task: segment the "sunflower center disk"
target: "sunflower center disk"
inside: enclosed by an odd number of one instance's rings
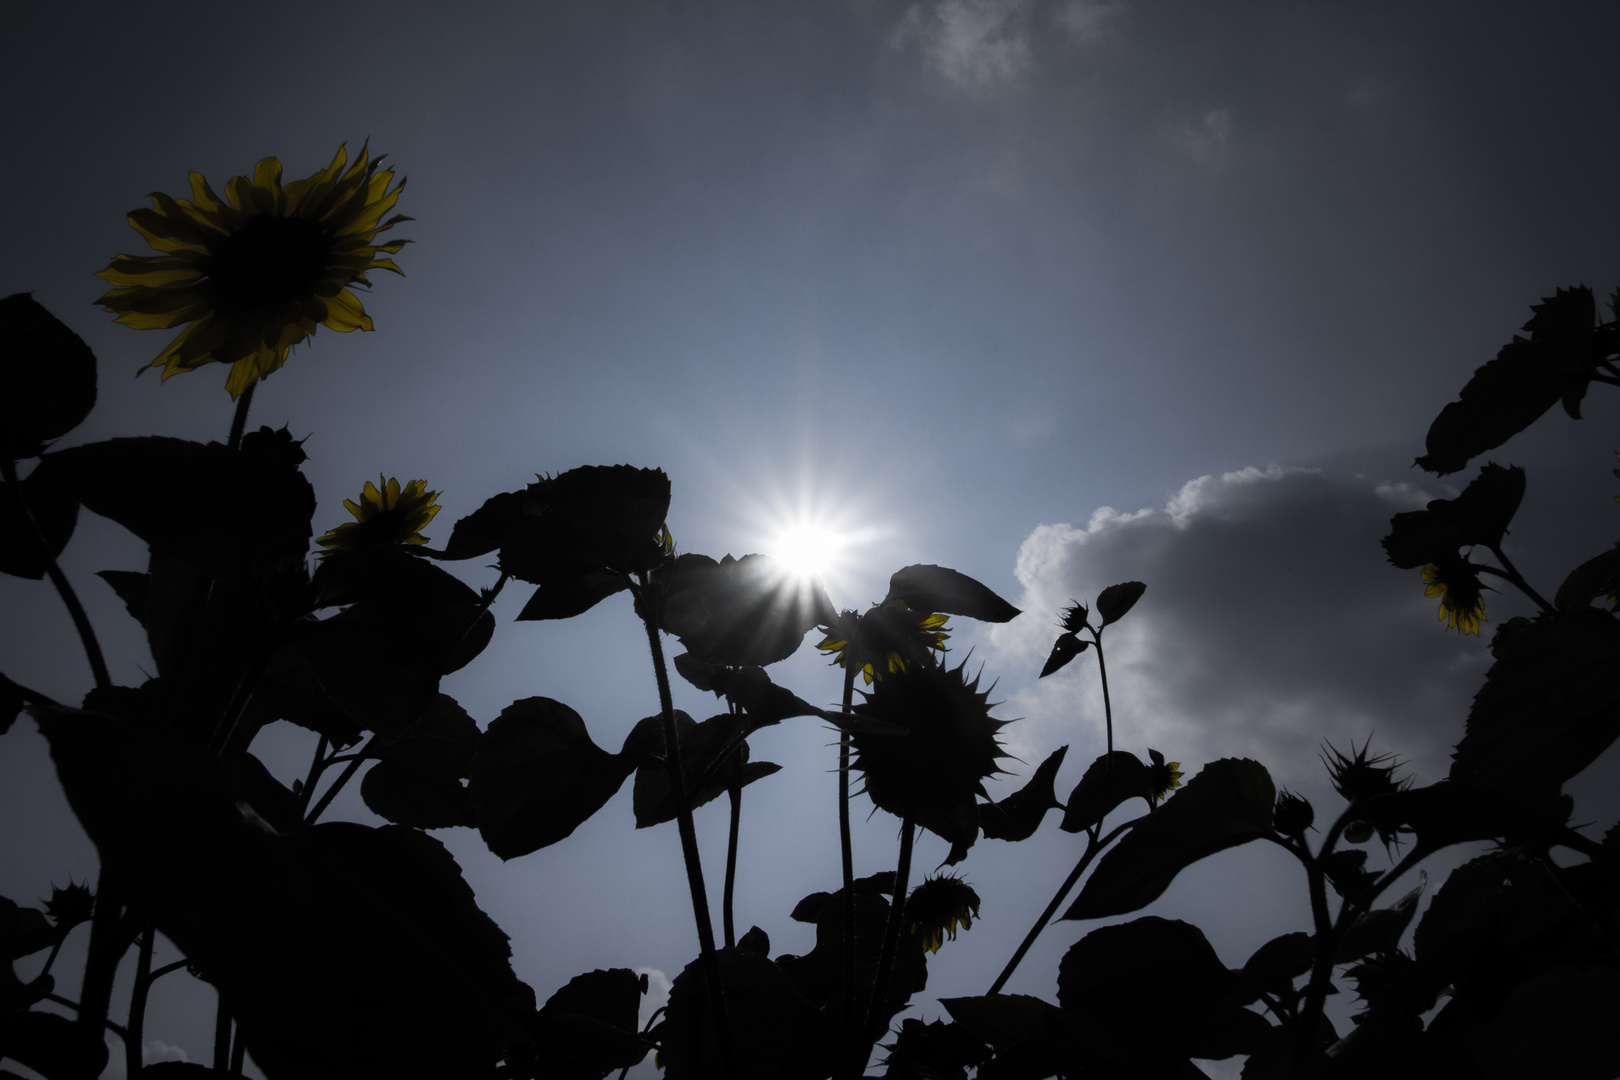
[[[213,249],[208,275],[215,291],[218,309],[228,318],[266,317],[282,310],[290,303],[313,296],[314,286],[328,271],[332,245],[330,236],[319,223],[302,218],[259,215],[250,219],[240,230],[220,240]]]

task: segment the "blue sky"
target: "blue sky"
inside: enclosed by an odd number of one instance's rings
[[[829,588],[842,607],[880,600],[890,571],[917,561],[961,568],[1027,610],[1004,629],[959,628],[953,643],[996,684],[1011,743],[1029,763],[1069,742],[1064,791],[1101,746],[1095,668],[1087,661],[1037,684],[1058,607],[1128,577],[1150,586],[1115,643],[1122,743],[1196,764],[1231,753],[1259,757],[1288,785],[1311,784],[1319,739],[1366,738],[1438,778],[1488,658],[1484,643],[1442,630],[1416,576],[1385,565],[1377,543],[1391,514],[1456,489],[1410,467],[1431,418],[1556,285],[1620,283],[1614,99],[1608,48],[1620,17],[1597,4],[1259,4],[855,0],[824,4],[165,6],[61,5],[14,16],[20,49],[0,73],[8,109],[0,293],[29,290],[91,343],[101,360],[101,405],[70,441],[151,432],[222,440],[231,414],[222,370],[134,379],[167,338],[118,326],[92,305],[107,258],[143,248],[122,217],[151,191],[181,192],[192,168],[218,183],[273,154],[297,177],[366,139],[406,175],[403,280],[377,275],[373,334],[320,333],[259,389],[252,418],[306,435],[322,530],[379,471],[443,491],[435,540],[488,495],[578,464],[660,465],[674,480],[670,528],[685,551],[768,551],[780,521],[807,512],[852,535]],[[617,965],[676,971],[695,953],[687,907],[662,900],[679,867],[673,829],[631,833],[627,791],[570,841],[503,867],[469,834],[445,836],[542,999],[578,970]],[[513,624],[504,605],[495,645],[446,687],[483,723],[514,698],[542,693],[574,705],[606,746],[657,705],[627,604],[607,605],[568,625]],[[755,753],[786,768],[751,791],[738,919],[770,930],[777,952],[809,948],[791,904],[837,879],[829,735],[812,725],[756,738]],[[1545,588],[1614,539],[1614,396],[1593,392],[1580,424],[1555,413],[1492,456],[1530,469],[1513,556]],[[985,900],[985,920],[939,955],[928,996],[981,992],[1075,854],[1051,825],[1029,846],[982,845],[965,866]],[[0,892],[25,903],[95,861],[54,791],[37,736],[22,722],[0,744],[8,816]],[[1228,964],[1301,912],[1286,869],[1239,856],[1182,881],[1161,904],[1207,922]],[[89,686],[65,617],[40,585],[1,581],[0,670],[69,701]],[[110,641],[115,678],[135,682],[148,658],[96,569],[140,569],[140,552],[110,524],[86,519],[64,561]],[[196,1058],[206,1054],[211,1011],[174,989],[152,1031]],[[778,677],[813,702],[837,697],[837,674],[801,654]],[[861,872],[889,865],[895,828],[880,814],[860,831]],[[1075,927],[1053,929],[1022,990],[1045,993]],[[1614,820],[1612,754],[1587,777],[1592,819]],[[712,876],[723,866],[719,810],[700,820]],[[294,739],[264,752],[289,777],[309,751]],[[688,687],[678,704],[701,716],[709,704]]]

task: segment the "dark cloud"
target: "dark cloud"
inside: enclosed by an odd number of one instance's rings
[[[1119,743],[1138,752],[1149,744],[1192,765],[1224,756],[1251,756],[1268,763],[1283,784],[1320,776],[1316,755],[1324,738],[1340,746],[1373,736],[1375,748],[1397,751],[1425,780],[1443,776],[1471,699],[1490,660],[1484,639],[1462,636],[1438,623],[1417,573],[1397,570],[1386,563],[1379,543],[1392,514],[1446,493],[1363,480],[1341,481],[1319,471],[1272,466],[1191,480],[1161,508],[1128,513],[1102,508],[1084,526],[1042,525],[1029,535],[1019,553],[1017,574],[1025,589],[1020,605],[1037,617],[1000,629],[993,638],[1002,668],[1038,666],[1052,642],[1056,612],[1073,598],[1089,603],[1104,586],[1139,579],[1149,586],[1139,606],[1104,635]],[[1008,707],[1029,717],[1021,732],[1033,743],[1074,740],[1077,723],[1088,741],[1101,739],[1102,709],[1095,659],[1087,655],[1054,677],[1012,696]],[[1487,612],[1506,610],[1502,597]]]

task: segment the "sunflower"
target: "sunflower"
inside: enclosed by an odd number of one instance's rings
[[[877,807],[934,832],[965,853],[980,833],[977,797],[987,797],[982,781],[1000,770],[996,762],[1005,755],[996,735],[1005,722],[990,716],[987,691],[979,691],[978,678],[967,679],[963,666],[948,668],[934,664],[912,664],[881,679],[854,712],[890,725],[883,733],[856,731],[851,737],[855,758],[852,766],[862,771],[867,795]]]
[[[283,187],[277,158],[261,159],[251,177],[233,176],[222,201],[201,174],[192,171],[190,201],[154,192],[152,209],[135,209],[127,219],[161,256],[118,255],[99,276],[116,286],[97,301],[121,323],[141,329],[187,326],[149,365],[164,368],[163,378],[213,362],[232,365],[227,387],[234,399],[284,363],[291,348],[323,326],[342,332],[372,329],[372,322],[349,285],[370,285],[366,271],[379,268],[403,274],[391,258],[409,241],[377,242],[378,234],[409,218],[398,214],[383,221],[405,187],[364,148],[346,171],[346,153],[341,146],[328,168]]]
[[[381,488],[368,481],[363,490],[360,503],[345,499],[344,505],[356,520],[340,525],[317,540],[318,544],[328,549],[323,555],[381,547],[396,544],[421,545],[427,541],[419,531],[430,522],[440,509],[435,503],[440,492],[427,492],[424,480],[413,480],[402,487],[397,479],[379,477]]]
[[[863,674],[866,685],[871,685],[885,675],[905,671],[908,664],[928,658],[934,652],[944,653],[948,615],[939,613],[913,612],[901,599],[892,599],[880,605],[874,605],[863,617],[846,610],[827,628],[827,635],[816,647],[832,656],[831,664],[848,669],[852,664]]]
[[[979,915],[980,899],[976,892],[958,876],[945,874],[924,880],[907,898],[904,909],[904,919],[911,932],[930,953],[937,953],[946,939],[955,941],[958,926],[963,930],[970,929],[973,918]]]
[[[1152,764],[1149,768],[1149,783],[1154,802],[1164,799],[1170,791],[1181,786],[1182,773],[1179,762],[1166,762],[1163,753],[1150,749],[1149,754]]]
[[[1448,627],[1458,629],[1461,633],[1478,635],[1480,622],[1486,621],[1482,588],[1477,577],[1459,555],[1426,564],[1421,573],[1422,578],[1429,583],[1424,593],[1427,597],[1441,599],[1436,619],[1448,622]]]

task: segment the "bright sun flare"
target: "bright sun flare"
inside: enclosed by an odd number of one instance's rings
[[[783,529],[772,546],[772,554],[788,573],[801,577],[823,576],[831,567],[845,542],[842,536],[819,526],[801,525]]]

